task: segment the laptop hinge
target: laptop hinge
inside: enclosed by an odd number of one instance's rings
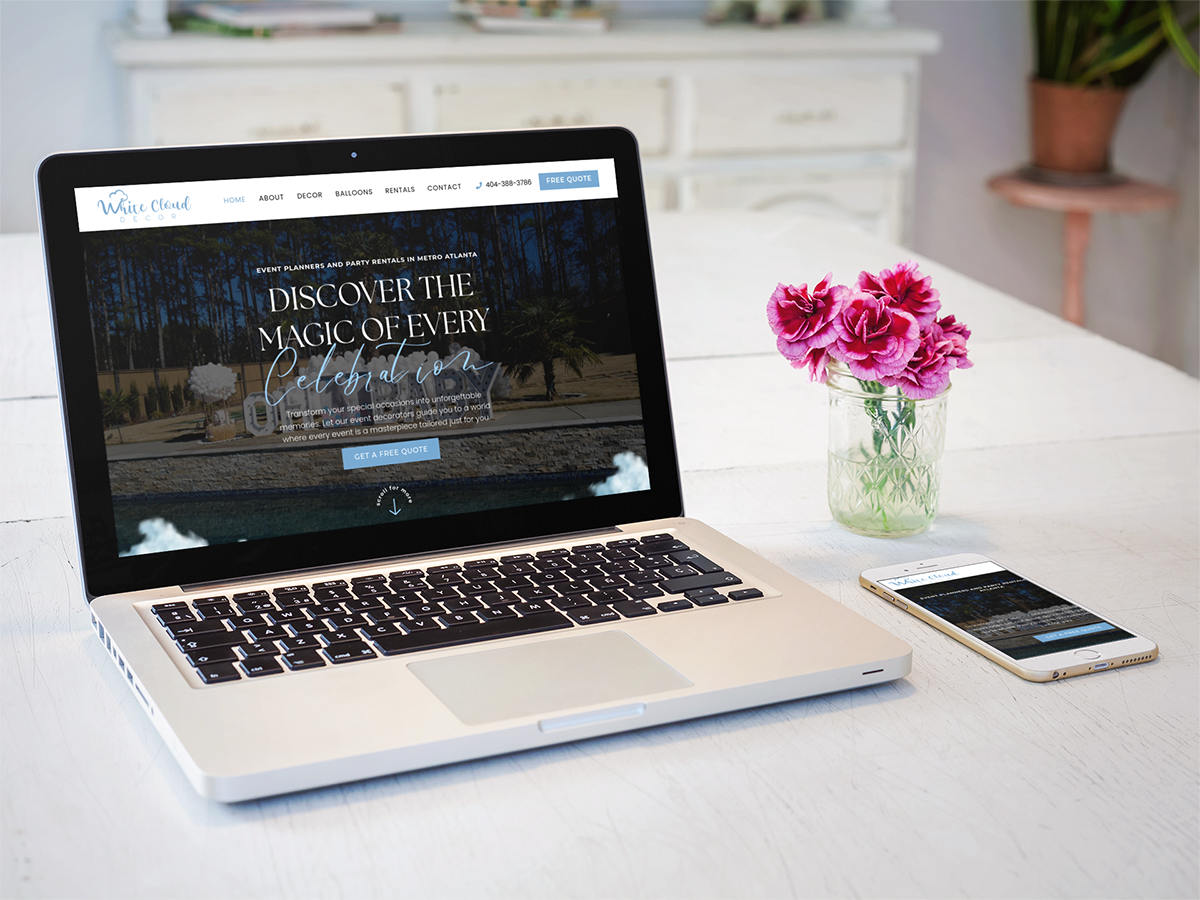
[[[186,592],[205,592],[220,588],[238,585],[250,581],[294,579],[305,580],[307,576],[350,569],[372,568],[384,565],[400,565],[407,561],[467,553],[473,550],[485,548],[490,551],[533,544],[556,543],[594,536],[607,536],[623,533],[617,526],[543,536],[535,539],[528,538],[510,541],[492,542],[481,545],[468,545],[396,556],[390,556],[326,566],[282,570],[224,580],[184,584],[179,587]]]

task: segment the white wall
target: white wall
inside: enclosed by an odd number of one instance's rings
[[[1026,79],[1030,70],[1031,46],[1028,5],[1010,0],[898,0],[892,6],[900,23],[937,30],[943,37],[943,50],[923,64],[913,249],[1045,309],[1058,312],[1061,302],[1062,214],[1014,207],[985,190],[986,179],[1029,160]],[[1117,170],[1178,189],[1183,200],[1177,210],[1134,215],[1095,215],[1085,288],[1089,328],[1197,375],[1200,364],[1200,284],[1196,268],[1200,249],[1200,212],[1197,207],[1199,82],[1173,57],[1161,60],[1148,78],[1130,94],[1112,153]]]
[[[916,189],[914,249],[1043,308],[1059,309],[1061,280],[1061,214],[1013,207],[986,192],[984,181],[993,174],[1013,168],[1028,158],[1026,87],[1030,49],[1027,5],[1019,0],[896,0],[893,7],[900,23],[930,28],[943,34],[943,52],[924,61]],[[1178,210],[1140,215],[1097,215],[1094,222],[1086,288],[1091,329],[1196,374],[1200,371],[1200,288],[1196,261],[1200,254],[1198,82],[1174,58],[1164,61],[1131,96],[1116,139],[1114,157],[1119,170],[1178,188],[1184,198]],[[104,44],[100,26],[126,16],[131,0],[46,1],[2,0],[0,16],[0,231],[36,231],[33,174],[40,158],[53,151],[114,146],[119,143],[119,79]],[[623,15],[696,14],[700,3],[673,4],[630,3],[621,7]],[[378,4],[414,19],[444,15],[441,0],[404,5],[394,1]]]

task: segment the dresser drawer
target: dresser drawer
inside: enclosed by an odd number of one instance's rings
[[[792,212],[856,224],[871,232],[895,241],[902,241],[903,201],[903,174],[895,171],[866,171],[791,173],[778,171],[751,175],[723,175],[697,176],[691,179],[690,209],[750,209]]]
[[[217,83],[204,86],[202,79],[151,88],[147,112],[150,144],[256,141],[404,133],[406,129],[405,95],[403,86],[373,82],[309,85],[280,85],[281,78],[267,83]]]
[[[906,73],[872,74],[749,76],[727,78],[699,77],[695,81],[696,121],[694,152],[698,155],[708,155],[856,149],[898,149],[906,146],[910,80]]]
[[[438,84],[435,89],[436,131],[450,131],[600,125],[614,124],[626,127],[636,135],[642,155],[662,155],[667,149],[668,81],[664,78],[629,78],[625,79],[582,79],[529,81],[507,80],[503,83],[459,82]]]

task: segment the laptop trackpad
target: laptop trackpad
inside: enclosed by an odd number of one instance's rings
[[[643,695],[690,687],[693,683],[623,632],[610,631],[412,663],[407,666],[464,724],[475,725],[637,697]]]

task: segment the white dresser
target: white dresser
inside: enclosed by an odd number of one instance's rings
[[[125,78],[125,139],[135,145],[302,138],[619,123],[636,133],[642,150],[649,205],[655,209],[745,208],[808,212],[852,222],[893,241],[907,240],[914,160],[920,55],[937,52],[940,38],[933,32],[899,28],[853,29],[833,24],[760,30],[747,26],[704,27],[698,23],[639,21],[596,35],[550,36],[485,35],[456,24],[413,23],[402,34],[249,39],[180,34],[153,40],[119,30],[109,35],[113,55]]]

